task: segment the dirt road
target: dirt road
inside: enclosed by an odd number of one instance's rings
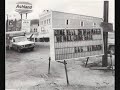
[[[87,60],[85,59],[73,60],[67,61],[68,76],[70,85],[68,87],[66,84],[66,78],[65,73],[64,66],[62,63],[54,62],[56,61],[51,61],[51,70],[49,75],[48,72],[48,67],[49,49],[49,44],[47,43],[41,43],[38,45],[36,45],[35,50],[31,52],[32,51],[28,51],[21,53],[17,53],[19,52],[8,50],[6,52],[5,69],[6,83],[6,90],[49,90],[114,90],[114,76],[110,70],[106,71],[100,70],[92,70],[89,68],[90,66],[99,64],[101,61],[101,57],[94,58],[90,58],[89,63],[88,61],[88,65],[85,69],[84,62]]]

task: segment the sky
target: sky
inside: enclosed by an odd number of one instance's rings
[[[42,11],[46,9],[51,10],[60,11],[65,12],[78,14],[92,16],[103,18],[103,10],[104,0],[5,0],[5,13],[9,15],[9,18],[13,19],[16,18],[16,19],[20,19],[20,15],[16,12],[15,11],[16,3],[20,1],[26,1],[32,3],[33,9],[32,13],[29,13],[28,15],[28,19],[39,19],[39,15],[43,12]],[[114,24],[115,19],[114,17],[115,13],[114,6],[115,8],[114,0],[106,0],[109,1],[109,23],[113,23]],[[25,18],[25,15],[22,17]]]

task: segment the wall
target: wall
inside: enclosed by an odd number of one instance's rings
[[[54,62],[55,58],[55,48],[64,48],[81,46],[87,46],[94,45],[103,44],[103,31],[101,27],[100,26],[100,25],[102,21],[102,19],[100,18],[93,17],[80,15],[67,13],[55,11],[52,11],[52,28],[50,34],[50,50],[51,60],[53,60]],[[70,30],[71,28],[72,30],[79,29],[101,29],[102,32],[100,36],[101,38],[101,40],[96,41],[90,40],[92,41],[84,41],[72,42],[62,43],[57,47],[57,43],[56,45],[54,41],[55,37],[54,39],[54,30],[59,30],[61,29],[61,30],[66,29]],[[83,26],[79,25],[82,24],[79,22],[84,22],[84,25]],[[100,52],[100,55],[104,53],[102,52],[104,51]],[[68,26],[66,23],[68,19]],[[92,36],[96,38],[96,35],[94,35]],[[95,23],[96,23],[96,25],[92,25]],[[79,57],[78,55],[77,58]]]
[[[74,29],[82,28],[88,28],[92,27],[93,29],[93,23],[95,22],[97,25],[94,27],[99,27],[99,26],[102,21],[102,19],[100,18],[93,17],[80,15],[68,13],[61,12],[55,11],[53,11],[52,14],[52,28],[73,28],[71,29],[76,28]],[[84,27],[81,27],[80,25],[80,21],[83,21],[84,23]],[[66,24],[66,20],[68,20],[69,24],[67,26]]]
[[[38,24],[36,24],[31,26],[30,27],[30,32],[39,32],[38,26],[39,28]]]
[[[51,17],[52,13],[51,15],[51,12],[50,12],[40,15],[39,24],[39,29],[41,34],[43,33],[46,34],[44,33],[48,34],[52,26]],[[46,19],[46,24],[45,22]],[[50,20],[50,21],[49,22],[49,20]]]

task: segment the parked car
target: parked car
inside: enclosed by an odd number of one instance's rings
[[[10,48],[8,49],[13,49],[18,51],[19,52],[20,52],[25,49],[27,49],[34,50],[35,44],[35,42],[31,41],[29,41],[25,35],[25,32],[19,31],[13,31],[11,32],[6,32],[6,47]]]
[[[28,41],[26,36],[20,36],[16,37],[13,37],[12,42],[11,40],[12,46],[11,45],[12,49],[17,50],[18,52],[22,52],[20,51],[27,49],[33,50],[35,46],[35,43],[31,41]]]

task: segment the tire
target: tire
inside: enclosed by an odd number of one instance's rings
[[[116,47],[112,46],[110,48],[110,52],[113,56],[115,53],[115,48]]]
[[[13,50],[15,48],[11,47],[10,46],[10,50]]]
[[[17,50],[20,54],[21,50],[20,47],[19,49],[18,47]]]
[[[33,48],[29,49],[32,51],[35,49]]]

